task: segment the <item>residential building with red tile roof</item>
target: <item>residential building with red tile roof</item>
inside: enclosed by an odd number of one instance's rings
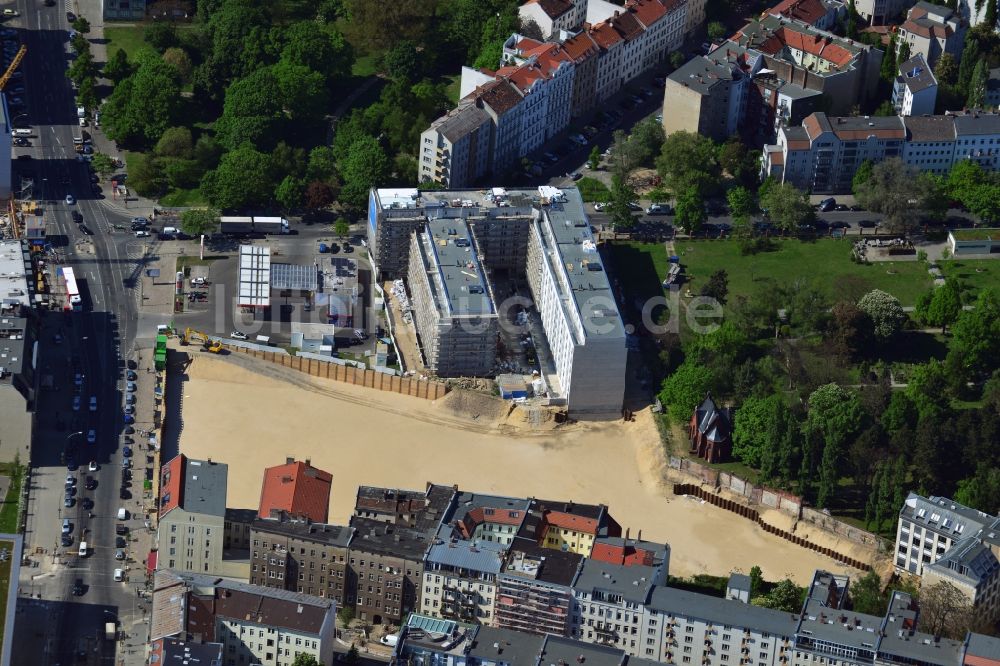
[[[528,515],[518,531],[518,536],[532,539],[544,548],[578,553],[586,557],[590,555],[595,539],[606,536],[621,536],[621,527],[609,514],[606,506],[532,499]]]
[[[625,537],[599,537],[595,542],[590,557],[595,560],[617,565],[628,566],[638,565],[654,567],[664,563],[669,569],[669,562],[670,550],[669,545],[641,540],[641,529],[636,539],[631,539],[627,530]]]
[[[544,39],[548,39],[558,35],[560,31],[569,31],[581,25],[585,19],[588,0],[529,0],[519,6],[519,17],[522,23],[533,22],[537,25]]]
[[[327,522],[329,511],[329,500],[332,487],[332,475],[311,465],[309,459],[304,462],[288,458],[285,464],[265,469],[258,512],[258,517],[267,518],[276,513],[284,513],[297,518],[307,518],[315,522],[323,523]]]
[[[840,0],[782,0],[781,2],[767,10],[768,14],[801,22],[820,30],[834,30],[839,19],[847,17],[847,5]]]
[[[922,55],[932,69],[943,54],[950,53],[958,62],[961,57],[968,25],[966,21],[956,12],[944,6],[933,5],[922,0],[912,7],[908,12],[905,20],[899,28],[897,35],[897,42],[906,42],[909,46],[911,55]]]
[[[643,70],[650,67],[663,58],[664,54],[677,50],[682,46],[686,32],[687,16],[689,5],[688,0],[628,0],[626,7],[645,29],[642,59]]]
[[[575,117],[588,113],[597,103],[596,94],[597,75],[600,49],[587,32],[583,31],[562,43],[563,47],[574,64],[574,77],[572,88],[571,115]]]

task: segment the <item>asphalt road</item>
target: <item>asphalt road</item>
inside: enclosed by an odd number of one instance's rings
[[[29,557],[37,547],[46,551],[35,558],[40,567],[23,569],[21,589],[36,598],[23,600],[14,662],[35,664],[114,663],[114,645],[100,639],[105,621],[113,616],[128,630],[136,606],[134,586],[114,582],[114,528],[120,476],[124,355],[133,350],[138,324],[135,290],[125,286],[137,270],[138,250],[131,235],[111,233],[113,225],[127,224],[129,214],[92,192],[88,165],[77,160],[72,139],[82,131],[77,121],[73,93],[65,73],[69,60],[66,9],[62,2],[47,8],[38,0],[17,0],[21,16],[5,25],[18,29],[29,50],[22,66],[27,108],[10,112],[16,123],[33,129],[29,148],[15,148],[14,188],[20,189],[22,175],[34,179],[29,195],[39,201],[47,221],[47,237],[77,275],[84,304],[83,313],[53,313],[43,318],[39,363],[59,390],[40,393],[35,441],[32,450],[32,482],[29,498],[26,540]],[[77,499],[71,508],[63,505],[66,474],[77,477]],[[59,546],[62,518],[68,518],[73,526],[73,544],[69,549]],[[83,488],[89,460],[100,463],[95,491]],[[74,374],[83,374],[80,411],[73,411]],[[69,445],[82,469],[71,473],[62,460]],[[91,234],[85,234],[71,219],[73,209],[80,211]],[[84,581],[84,595],[74,597],[71,586],[78,577]],[[91,545],[86,558],[75,554],[82,537]],[[94,501],[93,517],[81,506],[84,496]],[[92,428],[96,431],[97,443],[88,445],[85,434]],[[97,410],[91,413],[87,407],[91,395],[97,399]],[[78,199],[74,205],[65,203],[67,193]],[[64,342],[55,344],[56,333]]]

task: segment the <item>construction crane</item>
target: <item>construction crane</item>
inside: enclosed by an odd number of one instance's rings
[[[12,75],[19,66],[27,52],[27,45],[21,45],[7,69],[0,78],[0,91],[4,90]]]
[[[222,342],[218,339],[210,336],[204,333],[188,327],[186,329],[181,341],[185,345],[189,344],[193,340],[201,342],[204,349],[213,353],[218,353],[222,351],[223,347]]]

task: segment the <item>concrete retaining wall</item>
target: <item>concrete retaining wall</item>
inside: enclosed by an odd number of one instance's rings
[[[443,397],[449,391],[444,383],[411,377],[404,377],[371,370],[358,368],[335,362],[342,359],[321,359],[311,355],[291,356],[282,349],[264,351],[226,343],[224,346],[232,352],[243,353],[258,359],[267,361],[315,376],[369,388],[433,400]]]

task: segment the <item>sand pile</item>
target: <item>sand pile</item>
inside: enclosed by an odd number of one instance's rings
[[[771,536],[749,521],[700,501],[670,496],[664,487],[665,469],[656,428],[647,411],[639,412],[634,422],[572,424],[550,432],[498,433],[496,423],[483,420],[497,411],[479,400],[479,421],[464,419],[455,409],[467,397],[443,398],[436,406],[424,400],[317,379],[237,354],[221,358],[196,353],[183,388],[184,425],[179,449],[189,456],[229,463],[228,506],[240,508],[257,508],[263,468],[284,462],[286,455],[306,460],[334,474],[330,521],[343,524],[350,516],[358,484],[419,489],[428,481],[484,492],[607,504],[618,523],[645,538],[671,544],[671,574],[684,575],[701,572],[721,574],[759,564],[769,578],[791,574],[800,584],[808,581],[815,567],[844,571],[835,561]]]

